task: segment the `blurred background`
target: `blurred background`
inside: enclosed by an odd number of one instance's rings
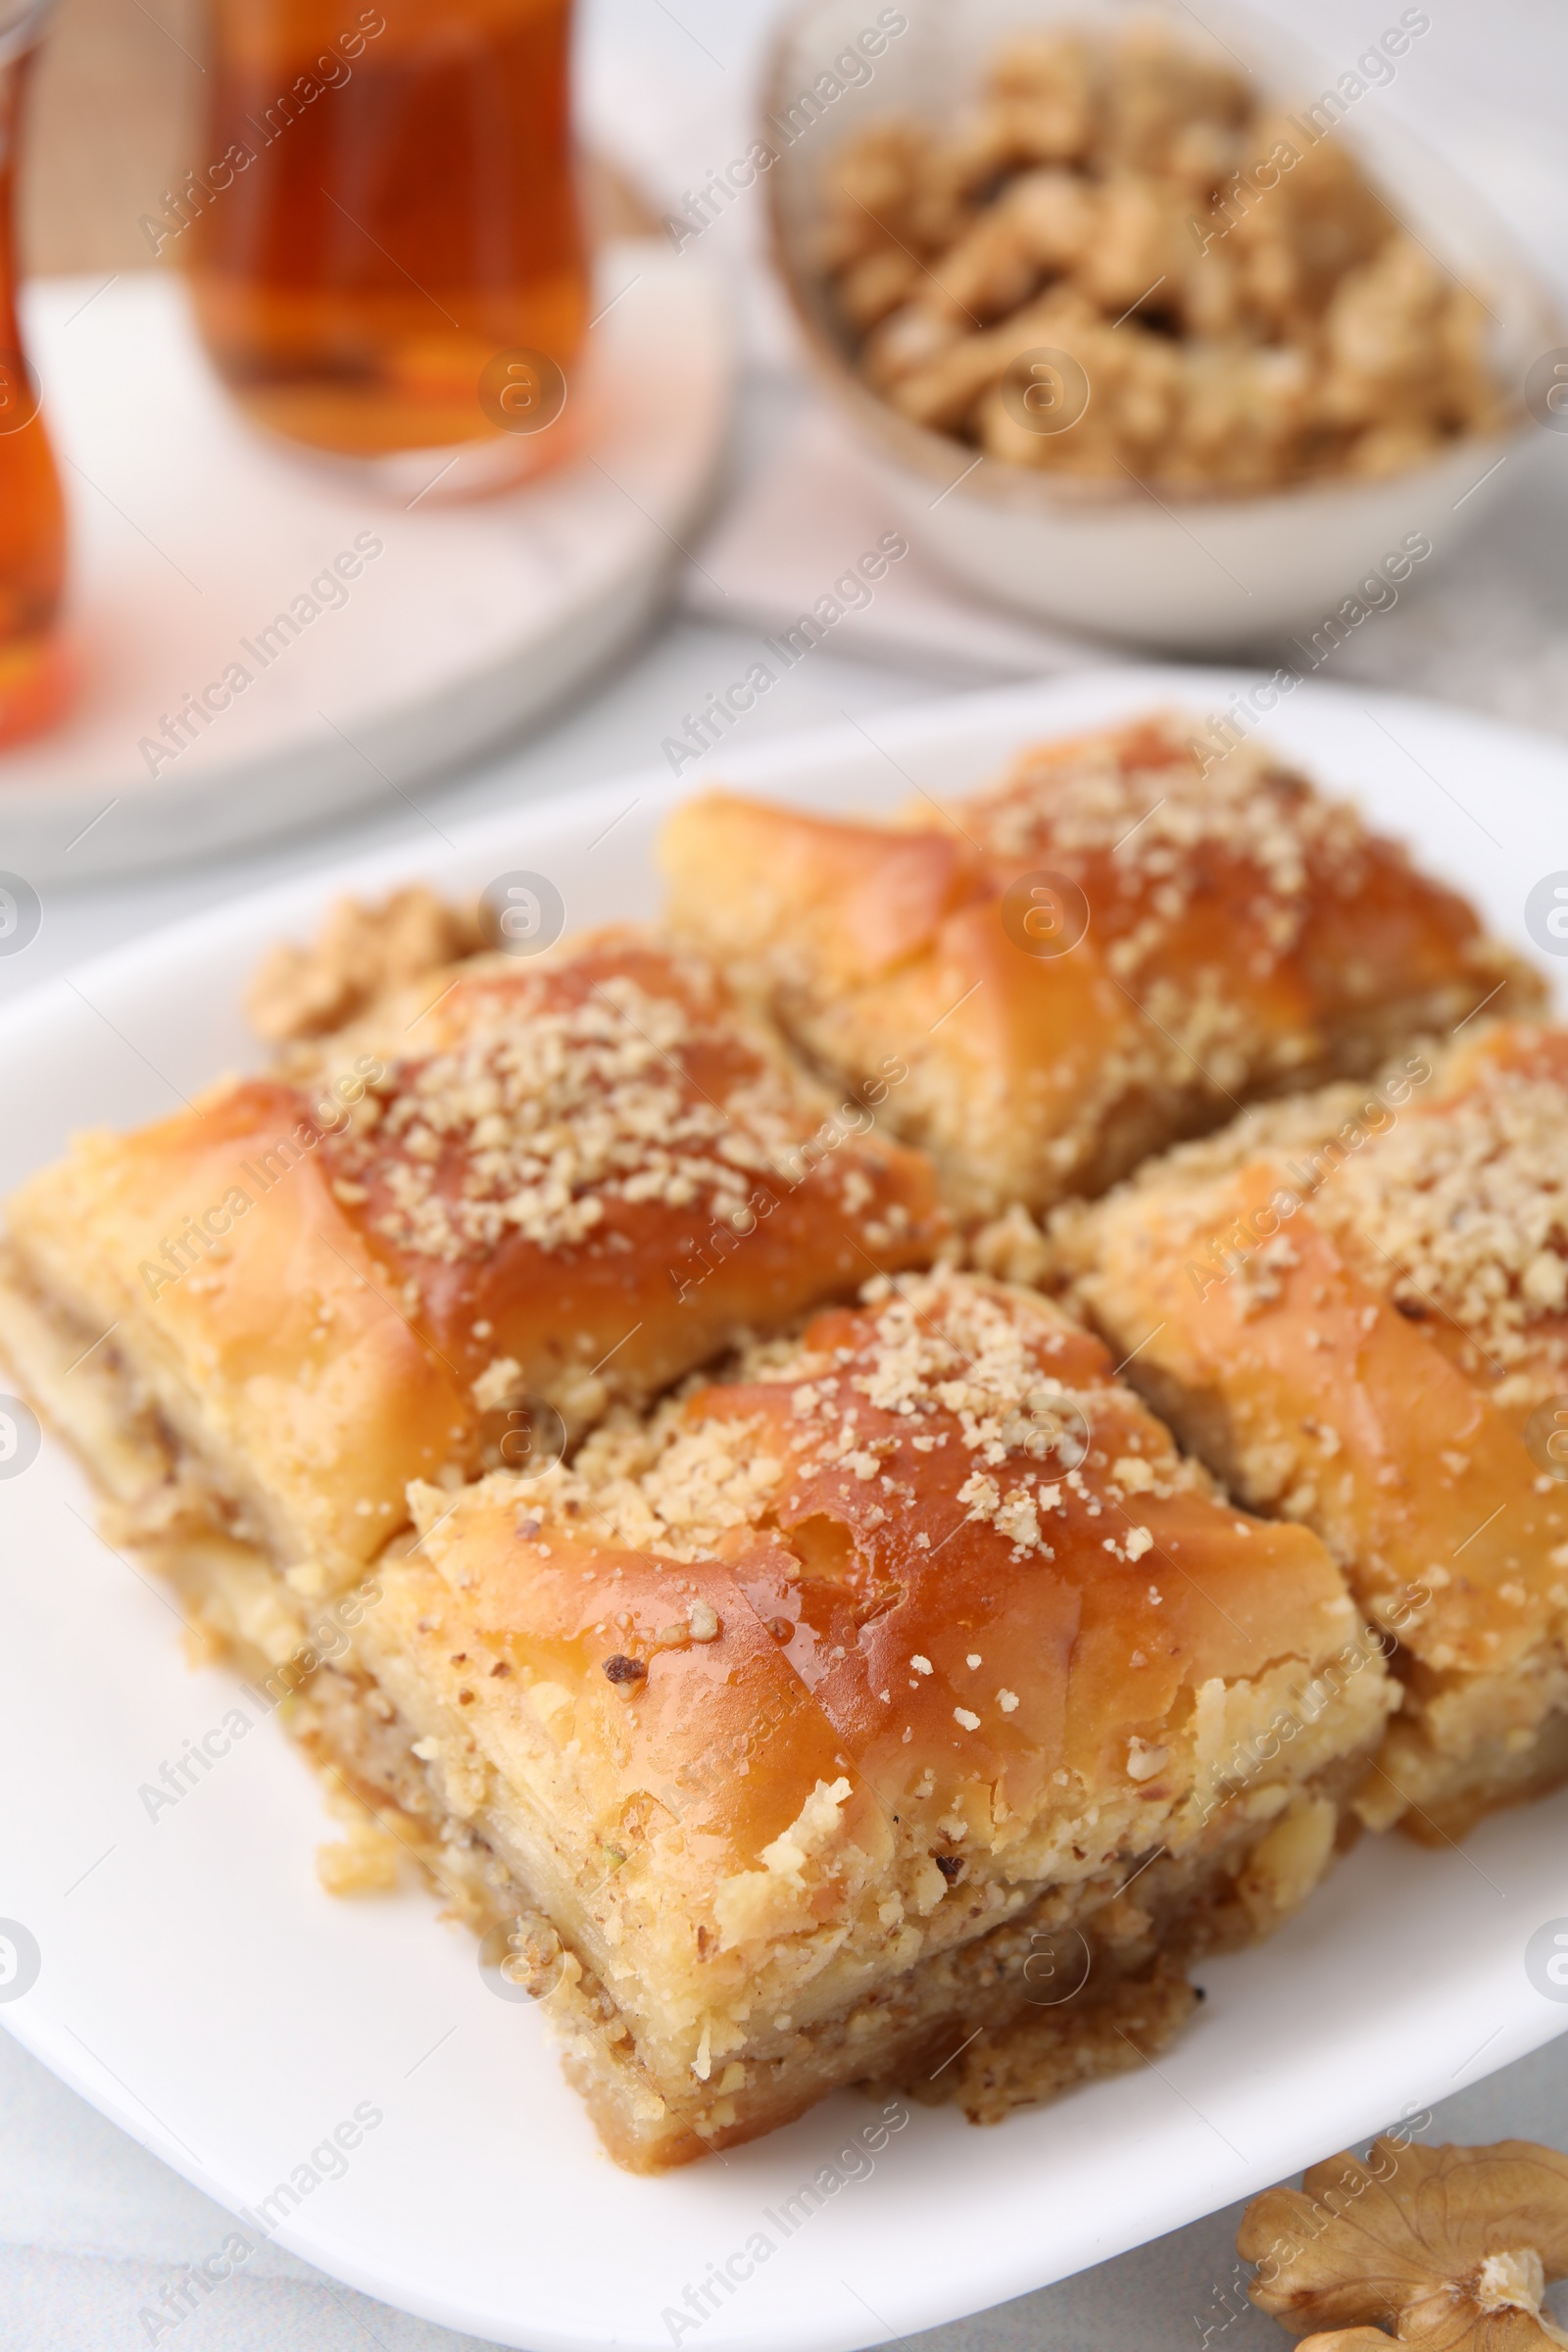
[[[61,0],[34,91],[34,127],[24,179],[23,220],[25,267],[39,272],[131,270],[148,266],[137,218],[182,175],[199,145],[201,9],[190,0]],[[1562,101],[1568,86],[1568,16],[1550,0],[1465,0],[1438,11],[1434,38],[1415,44],[1379,99],[1473,177],[1547,270],[1568,287],[1568,165],[1562,141]],[[596,151],[644,186],[652,209],[677,208],[681,193],[750,141],[762,55],[777,9],[772,0],[680,0],[678,14],[653,0],[585,0],[578,18],[579,117]],[[1399,12],[1355,0],[1316,0],[1306,9],[1285,0],[1255,0],[1255,12],[1298,33],[1333,64],[1357,55]],[[728,243],[750,249],[745,214],[715,232]]]
[[[0,757],[0,866],[42,873],[48,914],[26,955],[0,958],[0,997],[169,917],[342,853],[624,769],[691,770],[679,754],[689,717],[746,669],[760,646],[896,518],[809,381],[793,322],[767,269],[761,190],[727,205],[694,238],[681,233],[683,207],[754,138],[764,56],[782,12],[763,0],[584,0],[575,20],[575,114],[585,160],[586,212],[601,254],[593,343],[663,334],[653,361],[619,368],[623,434],[643,416],[651,436],[688,441],[664,507],[600,446],[602,502],[640,536],[647,578],[600,652],[585,644],[568,686],[513,723],[503,710],[465,728],[462,696],[447,698],[409,769],[320,688],[359,615],[334,616],[297,665],[315,735],[339,763],[330,794],[298,761],[293,808],[287,782],[199,802],[201,762],[238,740],[237,719],[170,773],[185,797],[160,830],[137,832],[139,797],[112,772],[148,722],[135,673],[163,619],[123,585],[131,557],[177,602],[217,564],[237,599],[245,592],[253,513],[234,514],[225,537],[185,538],[175,468],[125,494],[68,444],[90,396],[100,438],[119,393],[110,318],[153,276],[171,279],[172,249],[155,258],[147,231],[204,148],[203,11],[189,0],[60,0],[30,88],[19,212],[30,316],[50,321],[51,344],[96,334],[89,382],[44,383],[45,413],[65,439],[74,547],[122,566],[94,620],[81,717],[99,732],[77,757],[81,728]],[[1568,734],[1568,435],[1555,430],[1488,480],[1456,521],[1476,525],[1460,559],[1418,571],[1397,601],[1337,647],[1327,678],[1429,694],[1557,734]],[[1559,119],[1568,77],[1568,15],[1547,0],[1468,1],[1431,12],[1431,27],[1357,107],[1354,129],[1405,125],[1483,196],[1568,310],[1568,171]],[[1138,648],[1012,612],[955,579],[917,544],[865,608],[853,611],[748,713],[734,743],[956,689],[1135,658]],[[412,492],[415,588],[371,631],[393,672],[415,665],[436,640],[500,630],[526,554],[536,589],[584,554],[575,520],[543,529],[557,476],[513,534]],[[1305,42],[1330,81],[1398,18],[1385,0],[1264,1],[1253,13]],[[235,604],[230,635],[266,616],[266,585]],[[135,440],[148,386],[126,380],[124,439]],[[51,831],[40,795],[59,790],[62,818]],[[224,837],[242,798],[251,839]],[[391,604],[390,561],[367,589]],[[211,672],[175,673],[174,698]]]

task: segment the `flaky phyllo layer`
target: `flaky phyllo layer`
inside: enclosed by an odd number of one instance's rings
[[[1269,1925],[1303,1896],[1330,1859],[1341,1794],[1381,1733],[1390,1690],[1331,1562],[1312,1537],[1238,1514],[1111,1374],[1104,1349],[1037,1297],[960,1274],[912,1278],[745,1355],[735,1378],[591,1439],[569,1471],[416,1493],[419,1546],[383,1573],[388,1596],[360,1633],[360,1652],[419,1740],[453,1817],[480,1828],[609,1993],[661,2095],[677,2101],[729,2071],[787,2066],[793,2049],[950,1954],[1022,1917],[1086,1922],[1120,1901],[1124,1942],[1151,1929],[1121,1884],[1157,1857],[1145,1892],[1173,1912],[1198,1885],[1247,1932]],[[872,2071],[850,2044],[835,2079]]]
[[[1116,1348],[1138,1350],[1130,1376],[1186,1440],[1248,1502],[1316,1529],[1344,1568],[1359,1604],[1396,1639],[1403,1703],[1358,1807],[1369,1822],[1438,1838],[1460,1833],[1482,1811],[1568,1777],[1568,1498],[1559,1433],[1568,1355],[1568,1032],[1503,1022],[1406,1060],[1373,1089],[1341,1087],[1246,1117],[1214,1140],[1171,1153],[1097,1207],[1062,1212],[1054,1231],[1059,1262],[1083,1307]]]

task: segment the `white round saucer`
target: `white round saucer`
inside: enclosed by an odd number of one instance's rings
[[[64,725],[0,755],[0,863],[33,881],[80,881],[188,858],[274,835],[451,769],[564,700],[644,625],[709,492],[721,450],[733,372],[723,292],[706,268],[653,240],[616,242],[604,250],[581,396],[594,420],[582,453],[533,483],[490,498],[450,502],[450,480],[390,494],[257,434],[227,402],[197,344],[180,280],[167,272],[36,281],[26,292],[27,331],[71,503],[74,536],[71,627],[83,672],[79,696]]]

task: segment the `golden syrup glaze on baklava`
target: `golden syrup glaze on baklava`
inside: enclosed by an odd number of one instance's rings
[[[1373,1090],[1343,1086],[1248,1115],[1219,1136],[1152,1163],[1101,1205],[1059,1211],[1053,1237],[1079,1300],[1113,1344],[1139,1351],[1129,1373],[1182,1437],[1247,1501],[1315,1527],[1345,1567],[1360,1604],[1397,1635],[1407,1698],[1362,1811],[1380,1827],[1405,1809],[1411,1834],[1457,1835],[1481,1812],[1568,1776],[1568,1491],[1551,1442],[1568,1424],[1568,1035],[1529,1024],[1498,1024],[1430,1056],[1419,1053]]]
[[[858,1105],[839,1114],[698,959],[612,932],[525,970],[497,958],[436,974],[324,1047],[291,1078],[241,1079],[134,1136],[85,1136],[66,1164],[25,1186],[10,1204],[13,1263],[86,1338],[115,1325],[113,1359],[153,1404],[218,1507],[287,1565],[317,1560],[330,1584],[364,1566],[405,1519],[409,1479],[466,1474],[527,1454],[541,1400],[577,1431],[618,1397],[643,1399],[750,1331],[771,1329],[882,1268],[925,1262],[946,1228],[923,1161],[878,1135]],[[371,1073],[336,1089],[342,1070]]]
[[[1102,1939],[1106,1975],[1144,1999],[1165,1936],[1169,1957],[1264,1932],[1298,1904],[1332,1858],[1343,1797],[1380,1736],[1390,1691],[1330,1559],[1306,1530],[1250,1520],[1220,1497],[1112,1373],[1103,1348],[1038,1296],[952,1273],[912,1278],[747,1353],[733,1380],[694,1390],[647,1423],[615,1422],[588,1441],[569,1471],[416,1495],[421,1544],[381,1570],[385,1598],[360,1631],[360,1653],[416,1740],[449,1817],[506,1858],[609,1999],[660,2102],[641,2143],[604,2050],[574,2060],[625,2161],[666,2163],[697,2152],[675,2128],[743,2138],[844,2081],[909,2063],[914,2052],[1029,2023],[1028,1936],[975,1973],[958,1955],[1026,1918],[1081,1923]],[[1107,1912],[1136,1871],[1140,1898]]]
[[[1402,849],[1250,742],[1216,759],[1196,744],[1197,723],[1169,713],[1024,752],[999,785],[940,805],[923,795],[898,824],[845,821],[713,792],[677,809],[662,843],[674,930],[728,962],[815,1061],[852,1082],[892,1047],[910,1072],[889,1103],[889,1119],[935,1156],[947,1196],[960,1213],[994,1214],[1015,1200],[1037,1212],[1068,1194],[1100,1192],[1149,1152],[1225,1118],[1244,1100],[1372,1068],[1413,1035],[1449,1028],[1491,996],[1497,1009],[1528,1011],[1539,1002],[1539,981],[1485,934],[1465,901],[1418,871]]]

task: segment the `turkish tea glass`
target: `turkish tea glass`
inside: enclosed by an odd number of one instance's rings
[[[41,409],[37,377],[26,357],[18,306],[16,193],[20,132],[29,70],[48,11],[47,4],[11,5],[0,0],[0,749],[48,726],[61,715],[70,694],[70,665],[59,626],[67,566],[67,524],[60,479]]]
[[[586,326],[589,265],[576,182],[570,108],[571,0],[209,0],[207,164],[167,196],[165,226],[188,262],[199,328],[224,385],[256,423],[313,449],[366,461],[498,442],[506,472],[529,471],[563,454],[568,436],[557,427]]]

